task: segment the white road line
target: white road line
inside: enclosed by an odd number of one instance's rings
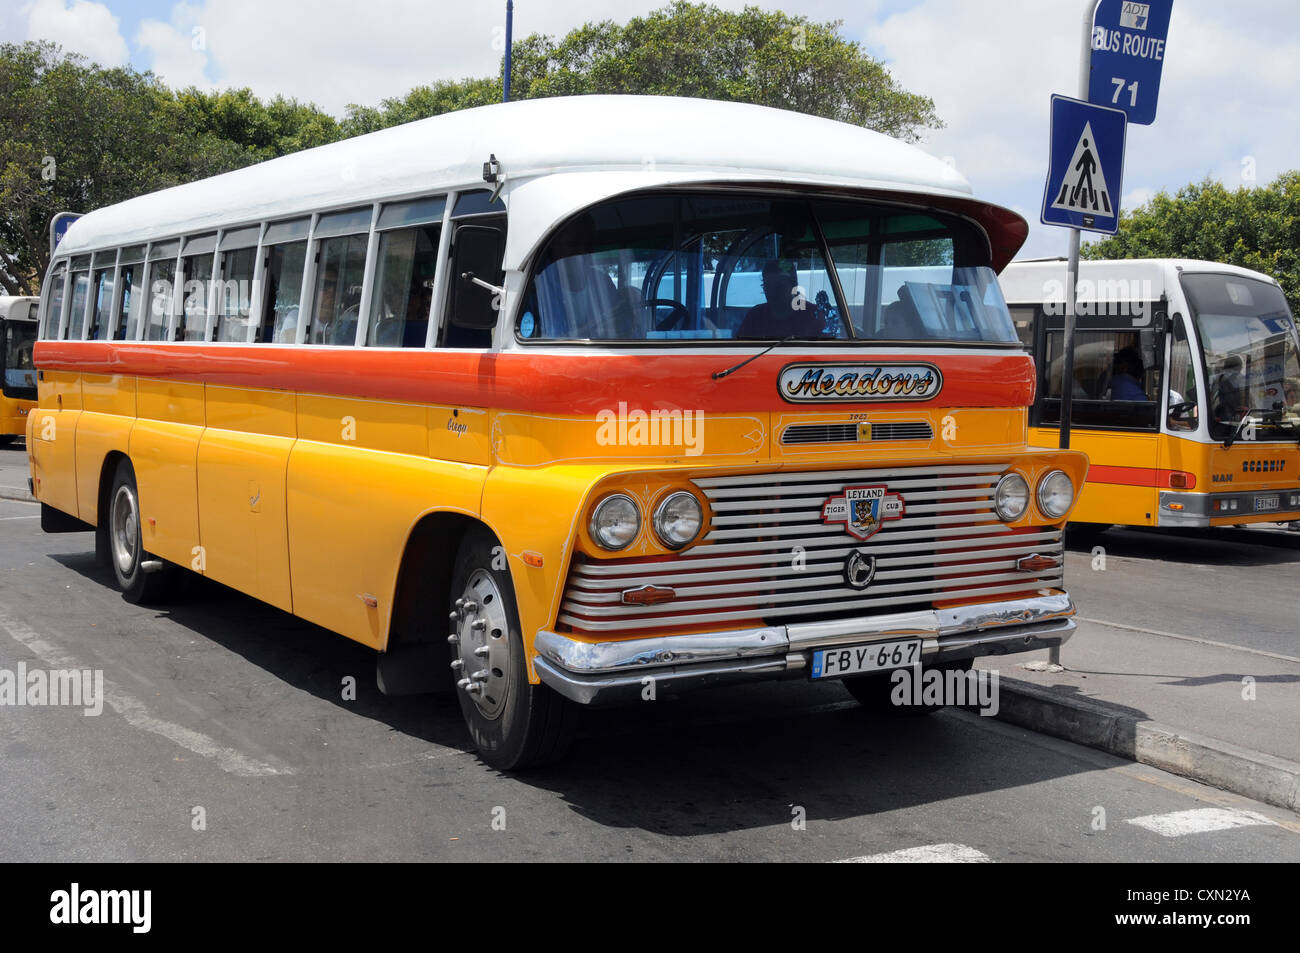
[[[949,843],[937,844],[910,848],[879,854],[862,856],[836,862],[838,863],[987,863],[992,861],[986,854],[965,845]]]
[[[294,774],[291,768],[279,767],[256,760],[199,732],[154,716],[145,704],[122,690],[116,684],[104,679],[104,703],[132,726],[158,735],[202,757],[212,760],[224,771],[243,777]],[[0,627],[52,669],[80,670],[87,668],[45,640],[36,632],[0,608]]]
[[[0,521],[21,520],[40,519],[39,515],[29,515],[31,516],[7,517],[0,517]]]
[[[1170,632],[1145,628],[1098,619],[1076,616],[1076,621],[1085,622],[1122,630],[1154,635],[1268,657],[1289,662],[1300,662],[1299,658],[1233,644]]]
[[[1163,814],[1145,816],[1126,820],[1131,824],[1150,830],[1165,837],[1176,837],[1190,834],[1210,832],[1246,826],[1271,825],[1276,823],[1262,815],[1251,811],[1222,808],[1203,808]]]

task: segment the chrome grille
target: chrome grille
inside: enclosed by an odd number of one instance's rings
[[[929,440],[933,438],[933,430],[927,422],[883,422],[872,425],[871,437],[872,441],[908,440]]]
[[[636,631],[674,626],[731,625],[759,620],[765,625],[932,605],[936,601],[974,599],[1062,586],[1062,533],[1051,526],[1013,533],[992,511],[992,490],[1005,468],[987,465],[784,473],[707,478],[694,481],[711,503],[712,522],[703,541],[676,558],[574,562],[558,621],[588,631]],[[882,485],[905,500],[904,516],[887,522],[865,542],[850,535],[841,523],[822,523],[822,504],[849,486]],[[848,587],[843,575],[844,561],[854,549],[877,558],[875,578],[865,591]],[[677,597],[660,605],[629,605],[622,602],[622,591],[643,586],[672,588]],[[1017,570],[1017,560],[1034,554],[1055,558],[1056,566],[1040,573]]]
[[[787,446],[832,443],[856,443],[860,441],[859,425],[855,423],[822,423],[818,424],[797,424],[788,426],[782,431],[781,444]],[[871,424],[870,441],[931,440],[934,432],[928,422],[922,421],[904,421],[900,422],[884,422]]]

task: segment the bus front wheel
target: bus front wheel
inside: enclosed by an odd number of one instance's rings
[[[175,571],[174,567],[147,553],[142,544],[140,512],[137,487],[132,466],[128,460],[123,459],[118,465],[109,499],[109,508],[107,537],[110,560],[117,582],[127,601],[136,604],[147,604],[164,598],[170,589]]]
[[[518,770],[558,760],[567,750],[577,726],[578,707],[543,684],[529,683],[521,631],[512,583],[503,550],[490,533],[480,528],[468,531],[460,545],[450,591],[452,666],[458,700],[471,736],[483,761],[500,770]]]

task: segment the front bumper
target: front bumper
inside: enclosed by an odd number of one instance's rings
[[[536,634],[534,664],[541,681],[571,700],[587,705],[635,700],[652,679],[656,691],[686,690],[736,682],[799,676],[809,670],[814,650],[906,638],[922,638],[922,660],[928,665],[987,655],[1010,654],[1057,646],[1073,635],[1075,607],[1066,593],[1056,592],[1036,597],[950,608],[687,635],[678,635],[594,643],[580,641],[545,629]]]
[[[1300,488],[1284,487],[1277,489],[1215,493],[1178,492],[1162,491],[1159,496],[1159,508],[1156,525],[1162,527],[1210,527],[1213,520],[1228,521],[1235,523],[1258,522],[1290,522],[1300,517],[1300,498]],[[1278,506],[1261,506],[1261,502],[1271,502],[1275,498]]]

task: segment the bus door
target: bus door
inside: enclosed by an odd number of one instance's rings
[[[1072,395],[1071,448],[1088,453],[1091,468],[1072,519],[1083,522],[1155,525],[1159,487],[1163,485],[1159,473],[1166,348],[1164,303],[1148,302],[1130,304],[1123,302],[1108,307],[1109,315],[1080,314],[1076,324]],[[1064,356],[1064,315],[1050,314],[1041,306],[1036,309],[1034,347],[1038,376],[1038,398],[1031,412],[1030,426],[1041,428],[1036,443],[1047,437],[1054,447],[1059,437]]]

